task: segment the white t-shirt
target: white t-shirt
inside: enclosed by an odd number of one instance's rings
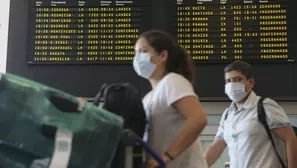
[[[147,132],[148,140],[149,145],[160,155],[164,154],[167,150],[169,146],[176,137],[182,128],[184,124],[185,120],[180,113],[173,108],[172,105],[173,103],[182,98],[188,96],[197,96],[195,93],[191,84],[188,80],[181,75],[174,73],[169,73],[156,85],[155,89],[149,92],[143,99],[143,103],[149,123]],[[206,168],[207,166],[206,161],[204,160],[202,148],[200,138],[196,138],[198,139],[183,153],[168,164],[166,168]]]

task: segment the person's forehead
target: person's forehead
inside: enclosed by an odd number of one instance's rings
[[[143,39],[145,38],[142,38],[138,39],[135,45],[135,51],[137,51],[141,49],[150,49],[151,48],[148,43],[147,40]]]
[[[228,79],[232,79],[241,78],[241,79],[246,77],[240,72],[235,70],[228,72],[225,74],[225,79],[227,80]]]

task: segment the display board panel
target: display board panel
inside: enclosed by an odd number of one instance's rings
[[[130,63],[134,55],[134,44],[140,33],[150,28],[150,2],[146,0],[135,0],[123,1],[111,0],[107,1],[89,0],[61,0],[57,1],[49,0],[31,0],[29,7],[29,36],[27,59],[29,64],[43,63],[47,64],[58,63],[84,64],[103,63]]]
[[[238,59],[259,62],[291,62],[295,60],[296,55],[289,50],[292,45],[291,41],[290,30],[295,31],[294,27],[288,27],[289,23],[288,8],[289,10],[289,0],[199,0],[176,0],[172,8],[172,28],[172,32],[177,39],[178,43],[187,49],[196,62],[224,62]]]

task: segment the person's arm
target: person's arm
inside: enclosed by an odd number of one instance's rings
[[[295,134],[291,126],[285,126],[287,127],[276,128],[278,129],[273,129],[274,133],[278,136],[284,141],[286,149],[286,153],[288,164],[288,168],[296,168],[297,166],[297,139]]]
[[[297,139],[287,116],[283,108],[282,108],[274,101],[270,99],[266,100],[268,101],[264,101],[264,107],[266,112],[267,118],[267,122],[271,130],[281,139],[282,139],[285,144],[286,149],[286,153],[288,164],[288,168],[296,168],[297,166]]]
[[[221,155],[223,152],[226,146],[226,144],[224,140],[217,139],[215,140],[214,140],[212,144],[207,148],[204,154],[204,156],[206,160],[209,167],[211,167],[217,160]]]
[[[221,155],[226,147],[227,146],[223,136],[224,134],[224,124],[226,116],[228,112],[228,109],[226,109],[223,114],[220,121],[218,130],[216,134],[215,139],[211,145],[207,148],[204,154],[204,157],[209,167],[211,167],[217,160]]]
[[[193,96],[187,96],[173,103],[173,107],[184,117],[185,121],[185,123],[183,127],[175,139],[170,145],[167,150],[167,152],[172,158],[176,158],[177,157],[187,149],[198,137],[204,128],[207,124],[207,119],[202,107],[197,97]]]
[[[187,79],[180,75],[174,74],[167,74],[169,75],[164,77],[163,84],[161,89],[164,96],[164,100],[165,100],[168,107],[174,108],[184,121],[182,128],[179,128],[179,131],[176,136],[164,151],[163,156],[165,162],[171,162],[169,161],[176,158],[181,154],[196,141],[199,135],[207,124],[207,118],[201,105],[197,95],[195,93],[192,85]],[[167,126],[170,127],[170,125]],[[166,135],[166,133],[163,134]]]

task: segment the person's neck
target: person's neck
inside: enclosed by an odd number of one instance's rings
[[[158,77],[154,76],[156,77],[149,78],[149,81],[152,87],[152,89],[155,89],[156,86],[159,82],[165,75],[158,75]]]
[[[155,88],[157,84],[160,80],[153,79],[149,79],[150,84],[151,84],[153,90]]]

